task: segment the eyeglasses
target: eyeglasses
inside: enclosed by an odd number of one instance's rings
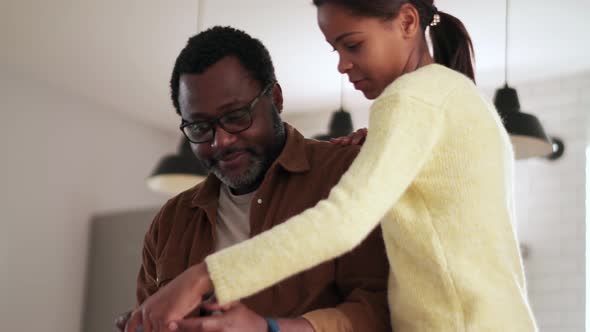
[[[275,83],[273,82],[268,85],[245,107],[241,109],[229,112],[218,118],[210,121],[201,121],[187,122],[183,119],[180,128],[180,129],[189,141],[196,144],[208,143],[213,141],[215,134],[215,128],[219,126],[228,133],[233,134],[237,134],[250,128],[252,124],[252,112],[260,98],[268,93]]]

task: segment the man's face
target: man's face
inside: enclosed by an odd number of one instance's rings
[[[191,144],[194,153],[207,169],[215,174],[220,180],[233,189],[247,191],[260,182],[268,168],[279,154],[285,137],[283,124],[278,114],[282,108],[282,97],[279,85],[275,85],[268,94],[261,96],[252,109],[252,124],[247,130],[234,134],[228,132],[218,125],[214,127],[215,134],[211,142]],[[264,88],[252,78],[236,57],[225,57],[210,67],[203,74],[184,74],[180,77],[179,88],[179,102],[182,119],[186,122],[213,120],[231,112],[247,107]]]

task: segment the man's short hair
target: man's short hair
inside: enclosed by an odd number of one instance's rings
[[[243,31],[230,27],[215,26],[190,38],[178,57],[175,64],[170,82],[171,95],[172,101],[177,113],[180,114],[179,98],[179,82],[181,74],[200,74],[226,56],[235,56],[256,81],[260,83],[261,87],[268,85],[276,80],[274,68],[269,52],[263,44]]]

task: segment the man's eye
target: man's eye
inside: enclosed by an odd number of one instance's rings
[[[248,112],[247,110],[238,110],[226,115],[223,119],[224,124],[225,123],[238,122],[244,119],[246,116]]]
[[[210,127],[208,123],[194,123],[187,126],[189,130],[190,131],[194,133],[202,133],[207,131],[211,128]]]

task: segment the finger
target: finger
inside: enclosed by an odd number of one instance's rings
[[[132,312],[131,316],[127,322],[125,327],[124,330],[126,332],[135,332],[138,326],[142,325],[142,314],[140,310],[139,310]]]
[[[232,309],[242,304],[238,301],[234,301],[236,302],[231,302],[227,304],[223,305],[221,305],[217,302],[203,303],[202,307],[209,311],[227,311]]]
[[[230,302],[220,307],[224,311],[228,311],[233,309],[237,307],[243,305],[238,301],[233,301],[235,302]]]
[[[368,136],[368,130],[367,128],[363,128],[359,130],[361,135],[360,138],[359,142],[356,144],[363,145],[366,139],[367,134]]]
[[[224,306],[222,306],[218,303],[217,302],[214,302],[210,303],[203,303],[202,306],[205,310],[210,311],[208,312],[220,311],[224,310]]]
[[[173,322],[168,325],[169,331],[180,332],[209,332],[220,331],[222,326],[221,319],[218,315],[213,317],[209,317],[192,319],[185,319]]]
[[[130,317],[131,317],[132,311],[128,311],[122,314],[121,314],[116,318],[114,323],[116,327],[117,327],[119,331],[124,332],[125,326]]]
[[[148,313],[144,312],[143,325],[144,330],[141,332],[167,332],[171,331],[169,327],[171,322],[172,322],[176,319],[182,319],[182,317],[163,316],[157,315],[152,312]]]
[[[219,315],[215,317],[209,318],[203,321],[201,327],[203,332],[210,332],[221,331],[222,329],[222,317],[221,319]]]
[[[158,323],[154,318],[149,312],[144,312],[142,313],[143,317],[143,328],[142,332],[155,332],[159,331],[158,328]],[[132,331],[135,332],[137,331]]]

